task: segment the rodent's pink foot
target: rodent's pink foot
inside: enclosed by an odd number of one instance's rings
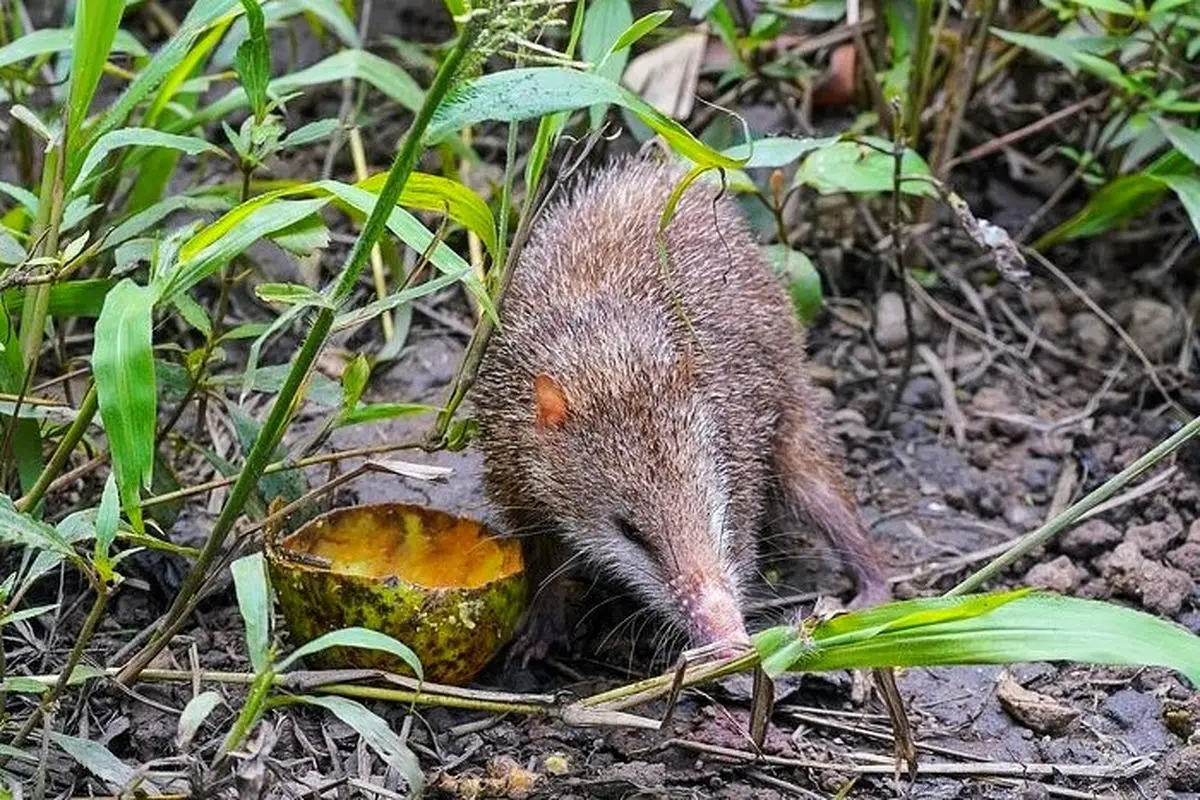
[[[508,666],[518,662],[522,668],[527,668],[531,662],[544,660],[553,650],[570,648],[570,641],[566,610],[566,602],[559,592],[551,590],[543,597],[537,599],[522,624],[510,648],[507,658]]]

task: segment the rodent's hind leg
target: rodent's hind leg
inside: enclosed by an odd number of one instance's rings
[[[567,613],[569,594],[565,579],[567,560],[562,544],[552,534],[541,533],[525,538],[521,543],[530,587],[533,594],[530,604],[519,626],[507,657],[507,664],[519,663],[524,668],[534,661],[544,660],[553,650],[570,648],[570,630]]]
[[[881,565],[831,445],[810,421],[808,411],[811,407],[802,393],[795,401],[785,404],[776,436],[774,460],[779,483],[778,490],[785,514],[794,522],[814,528],[827,538],[855,583],[856,595],[850,604],[851,608],[872,606],[891,600],[891,593]]]

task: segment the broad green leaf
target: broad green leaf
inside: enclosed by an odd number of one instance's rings
[[[257,674],[270,665],[270,592],[265,569],[265,560],[260,552],[235,560],[230,566],[234,581],[238,605],[245,626],[247,650],[254,670]]]
[[[1156,117],[1154,120],[1172,145],[1196,165],[1200,167],[1200,133],[1193,128],[1189,128],[1175,122],[1162,118]]]
[[[30,215],[36,217],[38,213],[39,202],[37,196],[33,193],[26,189],[9,183],[0,181],[0,194],[8,195],[30,213]]]
[[[139,495],[142,488],[149,488],[152,479],[156,426],[157,396],[152,349],[152,313],[155,300],[154,290],[124,279],[109,291],[95,329],[92,365],[100,409],[123,505],[129,520],[137,532],[143,532]]]
[[[235,58],[235,68],[255,118],[261,121],[266,114],[268,101],[267,88],[270,77],[270,58],[264,14],[258,0],[241,0],[249,27],[249,36],[239,45]]]
[[[28,257],[28,255],[23,247],[10,235],[2,228],[0,228],[0,264],[12,266],[24,262]]]
[[[107,291],[117,283],[112,279],[85,279],[55,284],[49,288],[48,315],[52,317],[97,317],[101,314]],[[19,313],[24,297],[24,289],[12,289],[3,293],[4,309],[10,313]]]
[[[337,119],[324,119],[311,122],[302,126],[286,136],[280,143],[280,148],[285,150],[289,148],[304,146],[329,137],[338,127],[339,123]]]
[[[833,144],[838,141],[838,136],[819,138],[805,137],[801,138],[781,137],[770,137],[756,140],[751,143],[738,145],[723,151],[724,155],[739,161],[744,161],[741,168],[777,168],[791,165],[810,152]]]
[[[476,78],[457,87],[438,108],[425,136],[426,142],[438,142],[451,133],[486,120],[513,122],[600,104],[617,104],[629,110],[666,140],[675,152],[702,166],[739,167],[739,162],[713,150],[698,140],[682,126],[615,82],[598,75],[560,67],[536,67],[501,71]]]
[[[432,407],[422,404],[408,403],[377,403],[359,406],[341,413],[337,421],[338,427],[342,427],[428,413],[437,410]]]
[[[138,146],[171,149],[193,156],[206,152],[224,157],[223,151],[201,138],[170,134],[147,128],[125,128],[105,134],[95,141],[88,153],[68,193],[72,195],[77,193],[96,169],[112,151],[122,148]]]
[[[457,181],[427,173],[413,172],[402,190],[398,205],[410,208],[446,214],[452,219],[478,235],[489,252],[496,252],[496,225],[494,217],[486,202],[470,188]],[[386,173],[380,173],[354,185],[375,195],[381,190],[386,179]]]
[[[363,740],[386,763],[406,780],[409,798],[421,797],[424,781],[419,762],[405,743],[392,729],[387,722],[354,700],[336,696],[300,696],[303,702],[327,709],[362,736]]]
[[[423,670],[419,658],[410,648],[392,637],[374,630],[358,627],[354,627],[333,631],[323,635],[303,645],[278,663],[276,669],[281,673],[298,660],[313,653],[333,647],[349,647],[386,652],[404,661],[419,679],[423,679]]]
[[[284,250],[301,258],[306,258],[328,247],[330,240],[330,231],[319,214],[313,214],[269,235],[269,239]]]
[[[781,635],[777,629],[762,639],[770,648],[762,651],[764,668],[773,676],[788,670],[818,671],[854,668],[1013,663],[1039,661],[1073,661],[1098,664],[1162,666],[1179,671],[1195,685],[1200,685],[1200,639],[1186,629],[1148,614],[1108,603],[1021,591],[954,598],[919,599],[838,616],[800,635],[793,629]]]
[[[621,35],[634,22],[629,0],[592,0],[585,15],[580,45],[582,58],[593,65],[593,69],[598,75],[615,82],[619,82],[629,58],[628,48],[617,53],[615,46]],[[589,109],[590,125],[594,130],[607,109],[607,104],[600,104]]]
[[[823,294],[820,276],[807,255],[785,244],[775,244],[764,247],[764,254],[783,280],[790,296],[798,317],[805,323],[811,323],[818,317],[823,305]]]
[[[208,339],[212,336],[213,330],[211,321],[206,310],[187,294],[179,294],[174,298],[173,303],[185,321]]]
[[[214,690],[209,690],[193,696],[184,708],[179,720],[176,741],[177,748],[181,751],[186,751],[206,719],[211,713],[222,701],[220,693]]]
[[[11,499],[4,495],[0,495],[0,542],[20,547],[53,552],[59,556],[73,560],[75,553],[69,542],[63,538],[56,529],[16,510]]]
[[[73,759],[90,772],[117,790],[121,790],[130,785],[135,779],[137,774],[134,768],[124,763],[100,743],[52,731],[51,736],[53,742]]]
[[[124,3],[111,0],[77,0],[75,8],[74,38],[71,62],[71,74],[67,105],[68,112],[67,137],[68,146],[75,146],[76,139],[75,133],[80,130],[87,115],[118,31],[124,9]]]
[[[0,691],[27,694],[42,694],[48,687],[45,683],[33,678],[18,676],[12,676],[0,681]]]
[[[1095,10],[1130,17],[1136,17],[1138,13],[1132,4],[1128,3],[1123,0],[1073,0],[1077,4],[1088,7]]]
[[[44,28],[29,33],[0,48],[0,69],[35,57],[69,50],[73,47],[74,34],[73,30]],[[137,57],[143,57],[149,54],[136,38],[124,31],[118,30],[110,52],[127,53]]]
[[[284,283],[263,283],[255,286],[255,292],[258,297],[266,302],[289,305],[300,304],[311,304],[321,300],[322,295],[310,287],[303,285]]]
[[[1072,57],[1083,69],[1107,81],[1125,92],[1132,94],[1137,93],[1138,87],[1131,79],[1126,76],[1119,66],[1101,57],[1082,52],[1075,52]]]
[[[6,744],[0,744],[0,756],[26,761],[36,764],[39,760],[39,755],[35,752],[31,752],[10,746]]]
[[[306,69],[272,80],[268,90],[277,97],[314,86],[350,79],[366,82],[395,102],[410,110],[418,110],[424,98],[424,91],[403,69],[380,57],[363,50],[344,50]],[[185,125],[190,128],[223,118],[247,104],[246,93],[240,88],[232,91],[188,120]]]
[[[119,525],[120,501],[115,475],[111,472],[106,481],[100,505],[96,515],[95,530],[95,559],[98,564],[104,564],[108,563],[111,546],[116,537]]]
[[[1176,175],[1168,175],[1157,179],[1173,190],[1183,205],[1198,235],[1200,235],[1200,180],[1195,177]]]
[[[818,148],[806,158],[796,176],[796,181],[811,186],[823,194],[842,192],[859,193],[892,192],[895,185],[895,159],[892,153],[892,142],[874,137],[864,137],[865,142],[841,141]],[[920,155],[906,148],[901,158],[901,177],[912,175],[929,175],[929,168]],[[901,181],[899,188],[904,194],[935,196],[935,192],[926,181]]]

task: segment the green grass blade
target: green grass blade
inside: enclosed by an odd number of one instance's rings
[[[491,210],[481,197],[462,183],[441,176],[415,172],[410,177],[401,193],[399,205],[409,208],[447,214],[451,219],[477,234],[488,251],[494,253],[496,248],[496,224]],[[376,195],[386,181],[386,174],[379,173],[355,185]]]
[[[157,396],[152,349],[152,313],[155,299],[153,290],[125,279],[110,290],[96,324],[92,364],[100,408],[123,505],[130,522],[140,534],[143,530],[139,496],[141,488],[150,486],[153,472]]]
[[[1142,612],[1108,603],[1039,593],[1009,593],[968,596],[972,603],[934,605],[928,600],[905,601],[873,610],[842,615],[814,626],[809,632],[786,635],[775,628],[756,637],[765,668],[771,675],[790,670],[819,671],[856,668],[1018,663],[1037,661],[1071,661],[1096,664],[1161,666],[1174,669],[1200,687],[1200,638],[1182,627]],[[914,614],[903,614],[904,608],[913,608]]]
[[[260,552],[235,560],[230,566],[234,581],[239,611],[245,624],[247,649],[254,670],[257,674],[269,665],[270,641],[270,592],[265,569],[265,560]]]
[[[402,68],[378,56],[363,50],[347,50],[338,53],[312,66],[269,82],[269,92],[280,97],[310,87],[348,79],[356,79],[369,84],[392,100],[411,111],[419,108],[424,98],[424,91]],[[184,127],[189,128],[224,118],[229,114],[246,106],[248,101],[245,91],[239,88],[233,90],[183,123]]]
[[[19,38],[0,48],[0,69],[35,57],[71,50],[74,42],[74,34],[72,29],[53,29],[47,28],[34,31]],[[111,48],[111,52],[127,53],[137,57],[146,57],[148,53],[138,40],[128,33],[118,30]]]
[[[124,3],[111,0],[78,0],[75,11],[74,38],[71,66],[71,75],[67,106],[68,110],[67,141],[73,143],[86,118],[116,36],[124,10]]]
[[[410,667],[419,679],[423,679],[423,670],[420,660],[410,648],[392,637],[374,630],[358,627],[353,627],[334,631],[323,635],[303,645],[278,663],[277,671],[282,672],[297,661],[313,653],[333,647],[348,647],[381,651],[398,657]]]
[[[739,162],[714,150],[698,140],[677,122],[665,115],[619,84],[598,75],[560,67],[536,67],[510,70],[482,76],[459,86],[438,109],[424,139],[431,144],[460,129],[487,120],[513,122],[600,104],[616,104],[628,109],[667,141],[675,152],[704,167],[739,167]]]
[[[69,191],[69,195],[77,194],[95,170],[111,152],[118,149],[137,146],[169,149],[195,156],[207,152],[222,156],[224,151],[202,138],[170,134],[148,128],[125,128],[102,135],[90,148]]]

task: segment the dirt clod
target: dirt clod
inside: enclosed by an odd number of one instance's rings
[[[1065,533],[1059,541],[1058,550],[1076,559],[1089,558],[1107,550],[1121,542],[1123,537],[1121,532],[1111,524],[1099,519],[1092,519]]]
[[[1142,602],[1146,607],[1164,616],[1172,617],[1178,613],[1193,590],[1193,583],[1187,573],[1145,558],[1134,542],[1125,542],[1098,561],[1102,575],[1116,593]]]
[[[1112,335],[1108,326],[1096,315],[1090,312],[1080,312],[1071,317],[1069,325],[1073,339],[1085,355],[1095,358],[1106,354],[1111,345]]]
[[[1070,558],[1064,555],[1049,562],[1037,564],[1029,570],[1025,577],[1025,583],[1032,587],[1049,590],[1064,594],[1072,594],[1086,576],[1086,572],[1075,565]]]
[[[1146,558],[1161,558],[1167,549],[1177,538],[1181,531],[1165,522],[1158,521],[1143,525],[1134,525],[1126,531],[1125,540],[1134,543]]]
[[[1191,792],[1200,791],[1200,744],[1193,744],[1178,749],[1167,756],[1163,763],[1164,773],[1171,787],[1176,790]]]
[[[1148,298],[1139,298],[1131,305],[1127,327],[1128,333],[1150,359],[1159,359],[1174,351],[1178,346],[1182,338],[1183,326],[1179,324],[1175,311],[1166,303]]]

